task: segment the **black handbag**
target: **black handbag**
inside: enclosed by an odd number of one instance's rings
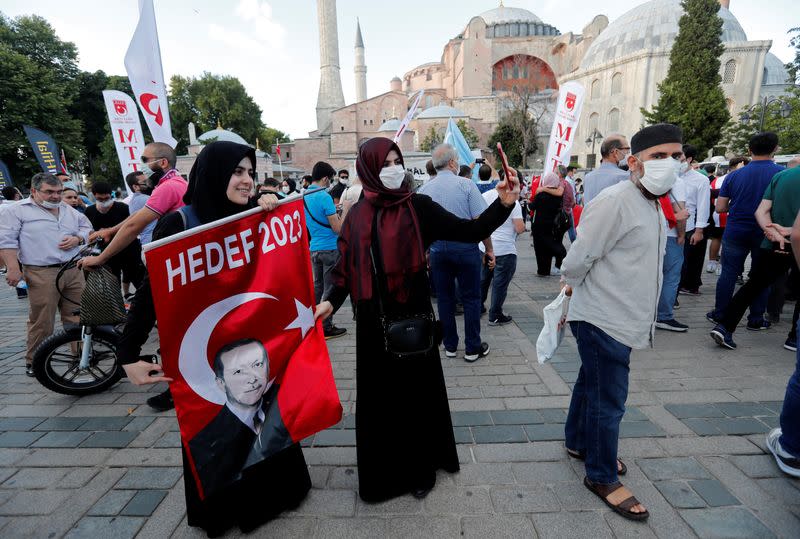
[[[102,325],[114,325],[125,321],[126,313],[119,280],[104,266],[98,270],[89,272],[86,276],[85,283],[80,302],[80,324],[95,326]]]
[[[375,273],[378,287],[377,294],[380,321],[383,333],[385,349],[392,358],[398,360],[421,359],[438,345],[436,338],[436,321],[432,309],[425,313],[393,317],[386,313],[383,299],[384,291],[388,294],[388,285],[384,281],[384,275],[375,256],[372,248],[370,248],[370,254]]]

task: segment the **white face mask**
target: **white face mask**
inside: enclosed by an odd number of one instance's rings
[[[690,163],[687,161],[685,161],[680,163],[679,168],[679,175],[682,175],[688,171],[690,167]]]
[[[399,189],[402,185],[405,175],[405,170],[403,166],[399,165],[395,165],[393,166],[385,167],[381,170],[379,175],[380,179],[386,188],[392,190]]]
[[[644,174],[640,181],[647,191],[656,196],[661,196],[667,193],[673,186],[677,178],[680,162],[671,157],[664,159],[649,160],[644,162]]]
[[[113,199],[108,199],[110,200],[102,201],[97,201],[96,204],[99,209],[107,209],[111,207],[113,205],[114,201]]]
[[[60,202],[51,202],[46,200],[42,200],[41,204],[44,208],[49,209],[55,209],[60,207]]]
[[[281,189],[284,194],[288,194],[290,192],[290,188],[287,186],[283,186]]]

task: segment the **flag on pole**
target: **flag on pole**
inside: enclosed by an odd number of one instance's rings
[[[163,73],[154,9],[153,0],[139,0],[139,20],[124,59],[126,69],[137,103],[141,109],[154,141],[166,143],[174,148],[178,142],[172,137],[166,89]]]
[[[65,174],[69,174],[68,169],[67,163],[64,151],[62,148],[61,151],[60,159],[61,159],[62,170]]]
[[[276,152],[278,156],[281,156],[281,153],[280,144],[277,144],[276,148]]]
[[[6,164],[0,159],[0,187],[3,187],[13,185],[14,183],[9,170]]]
[[[459,165],[463,165],[470,166],[474,163],[476,159],[466,140],[454,120],[450,117],[445,133],[443,143],[453,145],[458,156]],[[478,167],[474,167],[472,173],[472,180],[478,182]]]
[[[141,156],[144,146],[144,141],[139,117],[135,103],[131,97],[122,92],[114,90],[103,90],[103,96],[111,131],[121,168],[123,179],[131,172],[137,171],[141,165]],[[128,194],[133,195],[127,182],[123,181]]]
[[[421,99],[424,93],[424,89],[419,92],[418,95],[398,129],[393,139],[396,144],[400,139],[403,133],[412,119],[417,109]]]
[[[61,165],[59,161],[59,149],[57,144],[50,134],[32,126],[24,125],[23,128],[41,167],[43,172],[55,175],[61,171]]]
[[[201,496],[206,497],[236,481],[245,469],[341,420],[342,410],[320,321],[314,321],[314,288],[301,197],[290,197],[269,213],[256,209],[192,229],[146,245],[145,255],[157,316],[164,373],[175,380],[169,386],[174,399],[182,442]]]
[[[577,131],[577,127],[585,94],[585,88],[579,83],[571,81],[562,85],[559,90],[558,102],[550,137],[544,165],[544,172],[555,171],[559,165],[567,166],[570,161],[571,151]]]

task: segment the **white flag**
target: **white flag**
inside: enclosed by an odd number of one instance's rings
[[[393,139],[394,143],[398,143],[403,133],[412,119],[414,114],[418,107],[419,103],[421,99],[424,94],[424,90],[425,89],[421,90],[407,114],[401,123]]]
[[[577,82],[571,81],[562,85],[559,89],[558,103],[549,141],[544,168],[544,172],[553,171],[560,165],[568,166],[570,160],[571,150],[575,138],[585,94],[585,88]]]
[[[145,145],[136,105],[132,98],[125,93],[113,90],[104,90],[103,94],[111,131],[115,144],[122,172],[123,178],[128,174],[139,169],[141,165],[141,155]],[[129,186],[124,182],[128,195],[132,194]]]
[[[168,107],[167,96],[164,80],[154,11],[153,0],[139,0],[139,20],[124,60],[128,76],[137,102],[141,109],[154,141],[166,143],[174,148],[178,142],[172,137]]]

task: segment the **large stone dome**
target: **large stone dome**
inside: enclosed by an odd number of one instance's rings
[[[453,107],[446,105],[437,105],[424,110],[416,117],[419,119],[444,118],[459,118],[468,117],[465,113]]]
[[[531,12],[525,9],[520,8],[506,7],[501,5],[500,7],[489,10],[479,15],[485,22],[487,26],[499,24],[518,22],[531,23],[542,23],[541,19]]]
[[[246,140],[239,135],[232,131],[217,127],[217,129],[211,130],[200,135],[197,139],[203,142],[222,141],[227,141],[245,145],[249,145]]]
[[[665,48],[670,49],[678,32],[678,21],[684,13],[679,0],[651,0],[630,10],[611,23],[596,39],[588,49],[581,63],[581,69],[588,69],[640,51]],[[722,42],[738,42],[747,41],[747,36],[736,18],[728,9],[721,7],[718,14],[723,19]]]

